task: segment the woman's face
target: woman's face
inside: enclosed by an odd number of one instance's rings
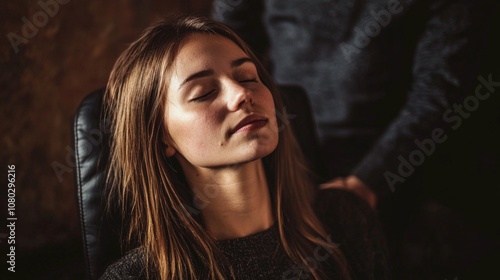
[[[276,148],[278,141],[278,131],[273,98],[268,88],[261,82],[254,64],[246,53],[232,41],[222,36],[205,34],[194,34],[189,36],[181,48],[173,64],[167,94],[165,125],[168,132],[166,143],[175,149],[177,157],[180,161],[197,167],[218,168],[252,161],[268,155]]]

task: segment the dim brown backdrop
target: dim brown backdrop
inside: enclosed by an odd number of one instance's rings
[[[211,0],[145,0],[96,1],[59,0],[58,9],[52,8],[53,13],[45,19],[39,12],[44,11],[38,0],[9,1],[2,0],[0,12],[1,24],[0,64],[1,114],[0,123],[1,163],[0,167],[1,185],[0,202],[2,217],[7,213],[7,164],[16,164],[16,235],[17,279],[72,279],[81,272],[81,264],[73,264],[74,260],[80,260],[81,250],[72,153],[72,123],[74,113],[79,103],[86,94],[104,85],[115,60],[124,49],[143,29],[160,16],[194,12],[208,16]],[[20,44],[16,52],[8,33],[23,36],[24,19],[41,26],[33,37]],[[1,261],[6,257],[6,220],[2,218],[0,223]],[[6,271],[5,261],[2,261],[0,276]],[[55,0],[41,0],[56,3]]]

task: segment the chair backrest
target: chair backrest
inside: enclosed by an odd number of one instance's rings
[[[107,199],[104,195],[104,186],[106,167],[109,155],[109,138],[110,122],[102,117],[102,104],[104,88],[91,93],[84,98],[76,112],[74,123],[74,138],[76,169],[76,184],[85,260],[87,277],[91,279],[98,279],[108,265],[119,258],[122,254],[120,243],[121,221],[120,215],[116,213],[104,213],[104,207]],[[318,183],[323,179],[324,169],[311,108],[305,91],[298,86],[280,86],[279,89],[282,94],[287,112],[287,116],[280,116],[288,119],[302,149],[310,167],[318,176]]]
[[[76,169],[76,185],[82,235],[87,275],[89,279],[98,279],[108,265],[114,260],[120,257],[119,228],[113,228],[114,225],[119,225],[120,219],[116,216],[114,221],[111,215],[104,215],[104,203],[107,199],[103,196],[106,166],[109,153],[109,123],[101,117],[104,88],[91,93],[81,102],[74,119],[74,138]]]

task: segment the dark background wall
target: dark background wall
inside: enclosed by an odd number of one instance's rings
[[[2,178],[0,188],[0,244],[1,276],[6,271],[7,237],[6,221],[7,207],[7,165],[15,165],[16,175],[16,278],[24,279],[81,279],[81,247],[74,178],[74,166],[72,144],[72,124],[74,112],[82,98],[91,91],[104,85],[116,58],[139,33],[161,15],[196,12],[207,16],[211,0],[123,0],[119,1],[35,0],[10,1],[2,0],[1,4],[0,45],[0,109],[1,113],[0,124],[0,174]],[[41,3],[49,3],[45,9]]]

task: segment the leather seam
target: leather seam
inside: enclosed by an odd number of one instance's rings
[[[87,267],[89,274],[90,279],[93,279],[93,273],[88,250],[88,242],[86,225],[85,218],[86,217],[84,204],[83,201],[83,189],[81,171],[80,156],[78,147],[79,139],[78,134],[80,113],[81,107],[80,107],[77,114],[75,118],[75,132],[74,130],[75,136],[75,155],[77,171],[77,180],[79,196],[79,204],[81,220],[82,233],[84,242],[84,246],[85,258],[87,263]]]

